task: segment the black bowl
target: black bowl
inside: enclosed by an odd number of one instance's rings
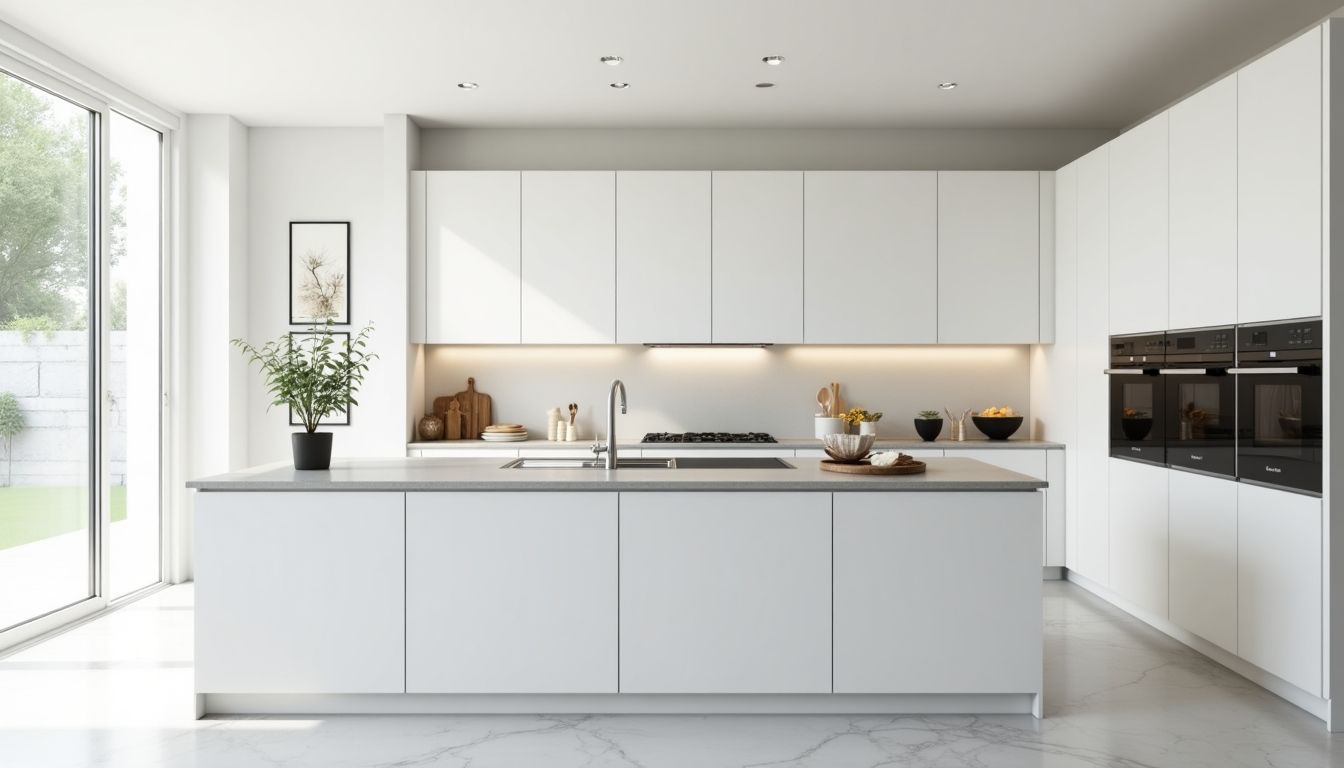
[[[1153,417],[1121,417],[1121,424],[1122,431],[1128,440],[1136,442],[1146,439],[1150,433],[1153,425]]]
[[[1019,429],[1023,421],[1023,416],[1003,417],[985,417],[973,415],[972,420],[976,427],[991,440],[1006,440]]]

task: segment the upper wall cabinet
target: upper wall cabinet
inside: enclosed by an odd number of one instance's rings
[[[803,282],[804,264],[803,241],[803,172],[793,171],[715,171],[712,175],[712,340],[717,343],[757,343],[796,344],[803,342]]]
[[[521,338],[524,344],[604,344],[615,343],[615,173],[610,171],[548,171],[522,173]]]
[[[1035,343],[1040,339],[1039,227],[1040,175],[1036,172],[939,172],[938,179],[937,340],[942,343]],[[904,275],[900,281],[906,289],[901,301],[924,289],[925,285]]]
[[[1252,63],[1238,73],[1238,321],[1251,322],[1321,315],[1322,299],[1322,32],[1319,26]]]
[[[709,172],[618,171],[616,183],[616,337],[618,343],[705,343],[711,341],[710,312],[711,286],[711,176]]]
[[[1170,328],[1191,328],[1236,323],[1237,313],[1237,76],[1231,75],[1185,100],[1169,110],[1169,265],[1168,311]]]
[[[1165,112],[1118,137],[1110,145],[1110,190],[1109,331],[1114,334],[1162,331],[1168,327],[1168,120]]]
[[[804,209],[805,276],[804,291],[804,341],[814,344],[933,343],[937,341],[938,295],[938,253],[937,172],[805,172]]]
[[[424,291],[425,340],[431,343],[458,344],[516,344],[520,339],[520,303],[519,280],[520,258],[520,173],[513,171],[454,171],[424,173],[424,202],[425,283],[417,288]]]

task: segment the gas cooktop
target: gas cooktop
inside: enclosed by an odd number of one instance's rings
[[[659,433],[647,433],[643,438],[641,443],[777,443],[776,439],[768,433],[754,433],[701,432],[673,433],[663,432]]]

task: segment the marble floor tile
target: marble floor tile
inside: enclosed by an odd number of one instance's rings
[[[191,718],[191,586],[167,589],[105,617],[0,660],[0,768],[61,768],[90,765],[123,768],[410,768],[418,765],[463,768],[626,766],[643,768],[844,767],[914,766],[920,768],[1319,768],[1344,765],[1344,742],[1327,735],[1322,722],[1074,586],[1056,581],[1045,586],[1047,718],[1041,722],[1025,716],[364,716]]]

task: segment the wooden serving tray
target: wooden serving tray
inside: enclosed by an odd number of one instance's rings
[[[866,460],[858,463],[840,463],[826,458],[820,461],[820,468],[824,471],[840,473],[866,475],[907,475],[924,473],[928,467],[924,462],[918,461],[903,465],[881,466],[874,466]]]

